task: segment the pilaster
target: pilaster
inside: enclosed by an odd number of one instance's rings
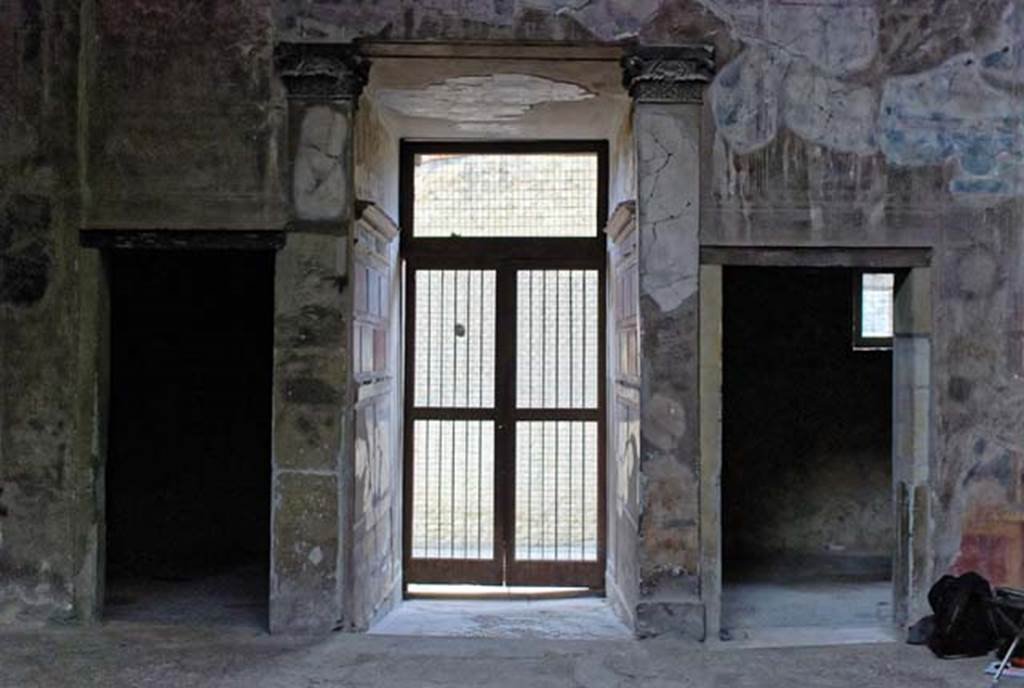
[[[344,597],[351,476],[351,396],[349,368],[351,333],[351,294],[348,285],[349,244],[355,209],[352,141],[356,103],[367,78],[369,64],[349,45],[281,44],[275,48],[275,68],[286,90],[288,113],[288,180],[290,219],[285,247],[278,253],[275,276],[274,417],[270,616],[271,632],[324,633],[344,625]]]
[[[699,499],[699,220],[702,93],[713,73],[713,51],[706,46],[643,47],[623,59],[624,85],[634,99],[633,125],[637,152],[638,197],[636,202],[640,317],[641,382],[640,397],[640,473],[639,596],[636,613],[637,632],[642,636],[673,632],[697,639],[704,639],[704,609],[700,594],[699,549],[700,508]]]

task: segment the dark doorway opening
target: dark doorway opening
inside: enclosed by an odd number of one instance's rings
[[[162,622],[267,626],[270,515],[273,300],[273,251],[219,251],[129,250],[111,252],[111,428],[106,480],[106,619]]]
[[[855,348],[854,317],[856,275],[853,270],[726,267],[723,274],[722,629],[739,638],[744,628],[817,626],[862,627],[892,624],[892,559],[895,543],[892,485],[892,353],[884,348]]]

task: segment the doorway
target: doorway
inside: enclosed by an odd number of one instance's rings
[[[106,618],[110,620],[267,627],[269,551],[271,411],[274,255],[272,251],[194,250],[115,250],[111,252],[111,410],[110,443],[106,474]]]
[[[404,578],[405,587],[422,584],[567,587],[602,590],[604,577],[604,269],[606,249],[601,231],[607,216],[607,145],[603,142],[530,143],[404,143],[402,149],[402,252],[406,265],[405,535]]]
[[[722,630],[731,637],[741,637],[750,629],[794,627],[873,627],[893,624],[892,564],[896,535],[892,490],[892,273],[887,273],[889,290],[870,289],[879,280],[852,269],[728,267],[723,270],[722,389]]]

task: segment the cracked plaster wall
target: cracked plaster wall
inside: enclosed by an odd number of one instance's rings
[[[103,438],[92,433],[89,415],[100,397],[94,368],[98,355],[96,257],[76,248],[76,227],[279,228],[287,216],[286,154],[282,149],[285,108],[272,75],[270,52],[274,40],[605,40],[633,37],[650,44],[701,40],[715,44],[720,68],[706,106],[700,237],[705,243],[815,245],[927,245],[935,250],[934,428],[931,495],[936,569],[975,566],[997,579],[1012,581],[1024,543],[1021,512],[1024,303],[1021,170],[1022,7],[1011,0],[802,1],[774,0],[456,1],[256,0],[203,2],[19,0],[0,9],[0,204],[0,371],[0,539],[0,617],[68,615],[76,595],[96,577],[77,564],[97,544],[95,462]]]

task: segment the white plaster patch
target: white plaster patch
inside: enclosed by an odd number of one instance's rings
[[[783,119],[788,128],[805,139],[841,152],[869,154],[877,150],[876,126],[878,110],[878,98],[873,89],[846,83],[822,74],[807,62],[799,61],[790,66],[784,82]]]
[[[314,106],[306,111],[302,122],[293,173],[293,200],[296,214],[303,220],[327,220],[340,218],[343,214],[348,195],[346,189],[346,167],[344,158],[349,136],[347,118],[341,113],[327,106]]]
[[[632,491],[632,486],[635,482],[634,473],[637,461],[635,444],[631,443],[620,453],[620,462],[617,468],[616,511],[620,517],[626,512]]]
[[[309,552],[308,559],[314,566],[318,566],[322,562],[324,557],[321,549],[318,545]]]
[[[696,189],[691,180],[699,178],[698,131],[697,114],[682,119],[669,105],[663,111],[649,105],[641,110],[637,124],[637,149],[640,207],[639,225],[644,233],[641,245],[640,294],[651,298],[662,312],[673,312],[697,292],[697,276],[693,271],[693,257],[698,250],[699,201],[696,195],[689,195]]]
[[[526,74],[493,74],[482,76],[466,76],[450,78],[422,89],[383,89],[375,95],[379,104],[407,116],[445,120],[459,123],[460,128],[478,131],[470,128],[514,122],[538,105],[548,103],[583,101],[595,95],[576,84],[557,81]]]

